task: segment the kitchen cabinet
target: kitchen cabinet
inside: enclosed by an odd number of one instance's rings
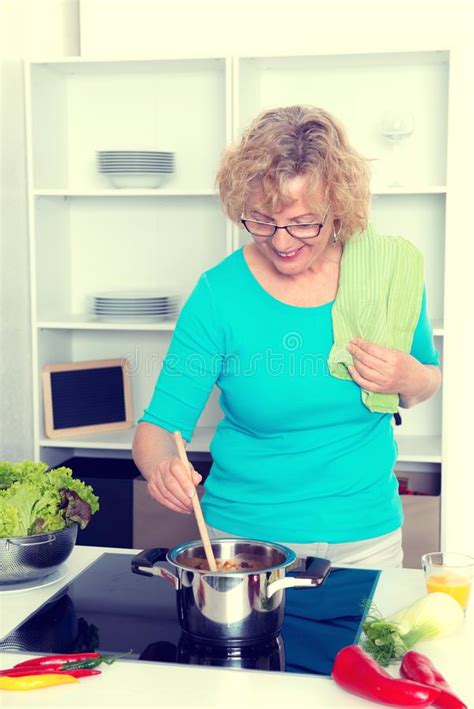
[[[179,544],[199,539],[200,535],[194,514],[189,515],[176,513],[159,504],[148,494],[146,482],[142,477],[136,477],[133,482],[133,548],[143,549],[157,547],[171,548]],[[204,493],[204,488],[201,484],[196,487],[200,500]]]
[[[402,531],[402,544],[404,552],[403,567],[419,569],[421,557],[428,549],[438,549],[439,539],[440,499],[439,495],[414,496],[402,495],[401,499],[405,518]]]
[[[63,461],[63,465],[71,468],[75,476],[91,487],[99,499],[99,513],[93,515],[86,528],[78,531],[77,544],[91,546],[111,546],[125,548],[133,547],[134,503],[133,499],[134,485],[134,479],[141,474],[132,460],[116,458],[85,457],[74,456]]]
[[[53,465],[74,455],[130,458],[134,429],[58,440],[45,437],[40,374],[43,364],[125,356],[131,363],[134,416],[138,419],[149,400],[175,324],[171,320],[157,323],[100,323],[89,314],[92,296],[96,291],[177,286],[185,299],[201,272],[246,242],[246,233],[226,221],[215,194],[214,179],[222,149],[237,137],[259,111],[277,105],[308,103],[322,106],[342,119],[356,148],[373,160],[371,217],[382,233],[403,235],[421,249],[425,258],[425,278],[433,332],[444,374],[456,366],[454,351],[445,362],[445,340],[452,323],[455,278],[455,218],[458,146],[454,143],[449,122],[459,109],[459,81],[463,71],[452,49],[435,47],[418,51],[401,51],[260,56],[121,58],[97,60],[81,58],[42,59],[25,62],[28,160],[33,372],[33,404],[35,456]],[[457,485],[454,464],[448,478],[449,460],[445,449],[447,389],[445,383],[435,397],[412,409],[401,411],[403,424],[395,430],[399,448],[397,474],[408,468],[441,480],[441,512],[437,520],[441,538],[433,538],[436,547],[445,542],[447,517],[442,511],[451,487]],[[163,187],[152,189],[113,189],[95,168],[95,151],[119,146],[175,151],[177,171]],[[380,134],[379,123],[385,109],[409,111],[415,116],[414,131],[401,145],[398,185],[393,186],[394,167],[389,141]],[[214,391],[200,419],[189,451],[207,451],[220,414]]]

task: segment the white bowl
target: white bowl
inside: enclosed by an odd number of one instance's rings
[[[169,174],[161,173],[153,173],[155,174],[146,173],[142,174],[138,173],[123,173],[119,174],[109,173],[106,176],[114,187],[119,188],[156,188],[161,186],[169,178]]]

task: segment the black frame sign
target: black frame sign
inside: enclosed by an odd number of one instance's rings
[[[46,437],[56,438],[130,428],[133,424],[130,372],[129,361],[125,358],[96,360],[45,365],[42,370],[45,425]]]

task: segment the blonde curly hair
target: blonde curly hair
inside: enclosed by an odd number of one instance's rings
[[[234,223],[239,224],[250,196],[257,192],[263,197],[258,206],[269,209],[271,214],[289,205],[292,201],[285,189],[288,180],[298,175],[309,175],[304,197],[312,209],[321,209],[322,205],[316,202],[314,196],[315,188],[322,178],[325,188],[325,197],[332,209],[334,222],[341,240],[346,240],[353,234],[367,228],[370,198],[370,160],[357,152],[349,143],[344,127],[336,118],[324,110],[313,106],[295,105],[263,111],[255,118],[244,132],[239,143],[229,147],[224,151],[216,178],[216,185],[224,211]]]

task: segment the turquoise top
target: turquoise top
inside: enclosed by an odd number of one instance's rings
[[[268,293],[253,276],[240,248],[201,276],[181,312],[150,403],[140,420],[154,423],[169,431],[180,430],[188,441],[215,383],[221,392],[219,402],[224,415],[218,425],[210,447],[213,463],[205,488],[202,505],[207,523],[226,532],[247,537],[294,543],[322,542],[337,543],[362,540],[391,532],[400,526],[403,518],[394,469],[397,453],[390,414],[371,413],[362,402],[360,388],[354,381],[341,380],[330,375],[327,360],[333,341],[331,309],[334,301],[315,307],[299,307],[285,304]],[[410,353],[424,364],[439,365],[439,356],[434,346],[424,292],[421,310]]]

